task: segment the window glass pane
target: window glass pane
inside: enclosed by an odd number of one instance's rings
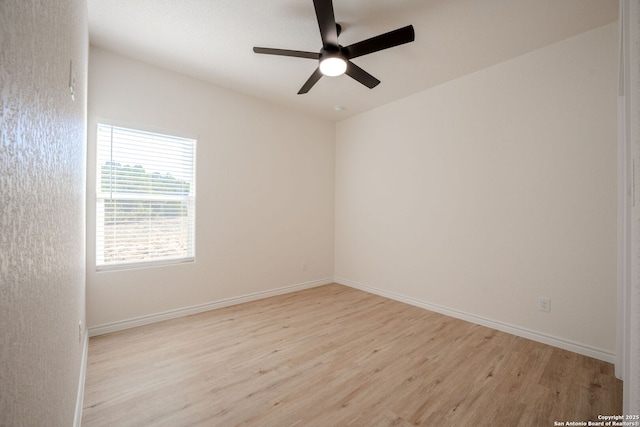
[[[116,127],[99,124],[98,128],[97,155],[97,203],[96,208],[97,266],[128,265],[147,262],[192,260],[194,256],[195,200],[195,140]]]

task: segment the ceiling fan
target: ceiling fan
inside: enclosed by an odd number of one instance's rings
[[[299,91],[298,94],[305,94],[316,84],[323,75],[330,76],[337,76],[346,74],[371,89],[381,82],[364,70],[353,63],[351,59],[410,42],[414,41],[415,35],[412,24],[353,44],[345,47],[339,44],[338,37],[341,31],[341,26],[335,20],[332,0],[313,0],[314,6],[322,40],[322,47],[318,53],[304,51],[256,47],[252,48],[255,53],[314,59],[320,61],[318,66]]]

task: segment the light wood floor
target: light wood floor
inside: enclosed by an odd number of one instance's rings
[[[553,426],[555,421],[596,421],[598,414],[613,415],[622,413],[622,386],[610,364],[339,285],[334,284],[96,337],[90,339],[82,426],[410,426]]]

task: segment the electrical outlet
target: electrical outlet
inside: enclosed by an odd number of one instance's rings
[[[551,308],[550,305],[550,298],[540,297],[539,296],[538,305],[540,311],[549,313]]]
[[[303,271],[307,271],[308,266],[307,263],[308,262],[303,262],[301,265],[301,270]]]

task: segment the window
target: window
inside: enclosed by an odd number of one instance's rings
[[[160,263],[194,261],[195,252],[195,140],[99,124],[97,132],[97,191],[96,214],[96,259],[98,269],[130,267]]]

